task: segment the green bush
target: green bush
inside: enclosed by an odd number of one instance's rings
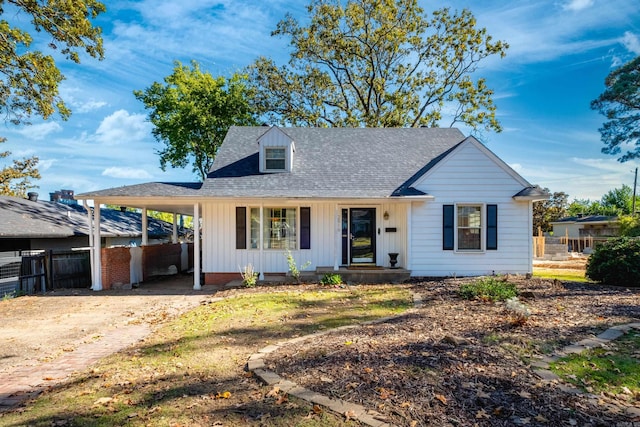
[[[459,295],[465,299],[480,299],[490,301],[505,301],[518,295],[516,285],[499,278],[493,277],[485,277],[476,280],[470,283],[465,283],[460,286]]]
[[[634,287],[640,287],[640,238],[624,237],[611,239],[596,247],[593,253],[588,260],[586,271],[586,276],[592,280],[600,282],[607,285],[614,285]]]
[[[324,274],[320,281],[321,284],[326,285],[339,285],[343,283],[342,278],[339,274],[327,273],[325,274]]]

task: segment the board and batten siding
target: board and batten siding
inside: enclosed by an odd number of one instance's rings
[[[266,202],[246,200],[239,201],[218,201],[204,202],[202,211],[203,229],[202,244],[203,254],[202,267],[204,273],[237,273],[250,262],[255,270],[265,273],[286,273],[288,269],[285,251],[272,249],[236,249],[236,232],[235,223],[236,207],[247,207],[247,216],[251,207],[282,207],[291,208],[310,207],[311,223],[311,249],[305,250],[296,249],[291,251],[299,266],[310,260],[311,264],[304,270],[311,271],[319,267],[332,267],[341,262],[341,209],[353,207],[376,207],[376,226],[380,232],[376,236],[376,265],[389,267],[389,252],[399,252],[399,266],[407,266],[407,231],[406,220],[408,203],[351,203],[331,201],[301,201],[295,204],[290,201],[272,201]],[[396,228],[395,232],[386,232],[387,228]],[[388,219],[384,220],[384,212],[388,213]],[[298,228],[300,219],[298,215]]]
[[[410,268],[413,276],[466,276],[531,272],[531,213],[532,203],[527,201],[515,201],[512,196],[518,193],[527,183],[511,174],[501,165],[472,143],[468,143],[461,146],[427,173],[415,187],[435,197],[433,201],[414,202],[408,218],[411,222],[410,252],[411,258]],[[483,204],[483,234],[486,234],[486,204],[497,204],[497,216],[498,250],[486,250],[479,252],[443,250],[443,205],[468,204]]]

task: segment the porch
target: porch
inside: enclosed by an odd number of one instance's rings
[[[402,283],[410,278],[411,271],[403,268],[391,268],[372,266],[360,266],[340,267],[337,271],[332,267],[316,267],[315,273],[317,280],[320,280],[324,274],[339,274],[345,283],[369,283],[373,284],[388,283]]]

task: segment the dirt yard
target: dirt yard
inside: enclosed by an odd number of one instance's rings
[[[31,365],[41,361],[51,360],[63,352],[72,351],[84,342],[98,340],[105,331],[119,329],[126,333],[126,326],[142,322],[153,324],[171,317],[199,304],[210,296],[213,291],[204,287],[202,291],[193,291],[192,286],[192,276],[177,276],[172,278],[142,284],[140,288],[129,290],[112,290],[96,292],[88,289],[66,289],[33,296],[26,296],[8,300],[0,301],[0,317],[2,324],[0,331],[0,372],[5,372],[17,366]]]

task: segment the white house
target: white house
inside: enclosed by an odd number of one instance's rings
[[[390,253],[398,254],[398,265],[414,276],[462,276],[509,273],[528,273],[532,271],[532,203],[549,197],[539,187],[533,186],[473,137],[466,137],[456,129],[422,128],[314,128],[232,127],[219,150],[210,173],[200,188],[191,184],[151,183],[105,190],[79,195],[79,199],[93,199],[95,205],[106,203],[193,214],[196,220],[201,216],[202,262],[205,284],[220,284],[238,277],[240,268],[250,263],[262,274],[283,273],[288,269],[285,255],[289,250],[300,263],[310,261],[309,269],[337,269],[356,266],[391,267]],[[200,279],[196,274],[194,287],[198,288]]]

